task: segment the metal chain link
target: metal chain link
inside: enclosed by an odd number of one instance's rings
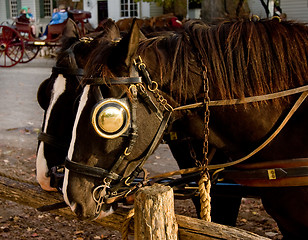
[[[208,165],[208,154],[209,150],[208,146],[209,136],[209,120],[210,114],[209,105],[210,101],[209,92],[209,82],[207,74],[207,68],[203,61],[201,61],[202,63],[202,75],[204,91],[204,98],[203,100],[205,109],[204,116],[204,134],[203,153],[204,157],[202,165]]]
[[[166,111],[171,112],[173,111],[173,108],[161,94],[159,93],[158,86],[157,82],[153,81],[152,82],[152,87],[148,86],[148,90],[153,93],[153,94],[157,101]]]
[[[202,66],[202,76],[204,92],[204,97],[203,101],[205,109],[204,114],[204,131],[203,154],[203,159],[201,163],[205,170],[201,173],[201,177],[199,182],[198,182],[200,197],[201,208],[200,213],[201,218],[206,221],[211,221],[211,199],[210,192],[211,184],[210,177],[207,166],[208,166],[208,154],[209,150],[208,146],[209,136],[209,120],[210,114],[209,105],[210,101],[209,92],[209,82],[207,74],[207,68],[205,64],[202,60],[202,58],[199,54],[199,56]]]

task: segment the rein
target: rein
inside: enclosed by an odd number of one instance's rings
[[[285,118],[272,135],[271,135],[259,146],[254,150],[247,155],[241,158],[234,161],[222,164],[209,165],[206,167],[197,167],[185,169],[183,169],[176,171],[166,173],[157,175],[150,178],[150,179],[159,178],[164,178],[176,175],[186,174],[198,172],[203,171],[207,168],[210,170],[224,169],[224,168],[236,165],[237,164],[241,163],[248,159],[261,150],[271,142],[278,134],[283,128],[296,111],[301,105],[308,95],[308,91],[304,91],[300,96],[291,109]]]
[[[308,85],[304,86],[303,86],[296,88],[283,91],[264,95],[258,96],[254,96],[241,99],[220,100],[210,100],[209,105],[210,106],[226,106],[230,105],[243,104],[261,101],[271,100],[274,99],[288,96],[293,95],[298,93],[302,93],[308,91]],[[182,106],[177,107],[173,109],[175,111],[191,109],[201,107],[205,106],[204,105],[203,101],[198,103],[190,104]]]

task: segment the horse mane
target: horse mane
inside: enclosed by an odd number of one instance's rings
[[[141,43],[139,53],[141,55],[146,54],[147,49],[152,48],[156,54],[160,68],[161,84],[165,84],[167,79],[171,94],[177,93],[176,99],[180,100],[190,98],[189,94],[193,91],[196,99],[197,87],[202,87],[189,78],[189,70],[195,69],[196,65],[200,67],[203,63],[206,67],[209,80],[211,99],[228,99],[267,94],[300,86],[307,84],[308,58],[308,28],[305,24],[288,21],[277,21],[279,19],[254,21],[241,19],[223,22],[217,25],[210,26],[200,21],[189,21],[184,24],[185,32],[171,34],[146,40]],[[192,62],[193,57],[196,61]],[[169,78],[164,76],[168,74]]]

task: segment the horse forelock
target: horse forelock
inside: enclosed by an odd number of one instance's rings
[[[185,33],[176,33],[145,40],[140,45],[139,51],[140,55],[146,55],[150,48],[156,55],[156,60],[160,64],[154,63],[159,66],[161,84],[169,80],[171,94],[177,94],[177,99],[186,99],[188,93],[194,91],[192,82],[197,80],[190,79],[187,73],[187,67],[198,62],[200,68],[202,60],[208,70],[207,74],[210,84],[211,98],[216,100],[221,99],[243,98],[250,96],[262,95],[285,90],[307,84],[306,72],[308,71],[308,27],[304,24],[273,19],[257,21],[243,20],[226,22],[213,26],[209,26],[199,21],[189,21],[184,25]],[[192,55],[196,62],[191,63]]]

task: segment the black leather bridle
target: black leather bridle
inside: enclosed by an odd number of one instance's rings
[[[152,81],[145,66],[140,57],[135,62],[135,67],[133,70],[138,72],[139,77],[124,77],[107,80],[100,78],[85,78],[86,84],[95,85],[93,92],[98,102],[102,97],[99,86],[104,84],[115,85],[129,85],[129,90],[132,96],[130,100],[131,124],[128,135],[128,143],[125,149],[110,170],[108,170],[98,167],[94,167],[74,162],[67,158],[66,157],[65,166],[68,170],[81,175],[100,179],[103,183],[100,185],[95,187],[92,193],[94,201],[97,203],[96,212],[97,216],[100,212],[103,204],[108,204],[123,198],[136,189],[135,187],[127,188],[131,183],[139,174],[143,170],[143,166],[145,162],[153,152],[161,140],[172,113],[172,108],[169,104],[168,107],[156,107],[162,102],[166,105],[166,100],[161,95],[157,96],[157,83]],[[152,141],[141,159],[138,159],[138,164],[134,169],[129,170],[129,162],[125,167],[123,177],[116,172],[118,168],[132,151],[138,136],[138,127],[136,123],[136,112],[138,97],[142,99],[144,103],[150,111],[156,114],[160,121],[160,124],[156,133]],[[148,90],[156,93],[152,95],[156,98],[156,105],[152,98],[145,89],[144,84]],[[126,187],[125,191],[117,192],[124,187]],[[135,162],[136,160],[131,160],[131,162]],[[155,91],[151,88],[154,87]]]

